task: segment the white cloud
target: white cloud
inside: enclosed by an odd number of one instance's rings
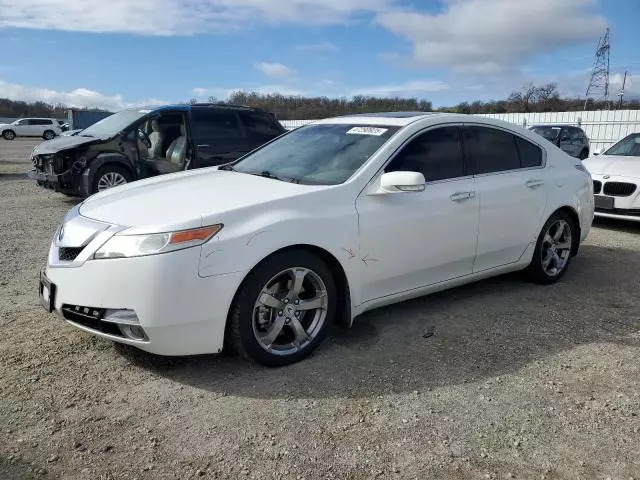
[[[296,75],[296,70],[279,63],[260,62],[255,64],[255,68],[262,72],[265,75],[272,78],[282,79],[283,78],[292,77]]]
[[[392,96],[407,97],[421,97],[428,93],[439,92],[450,89],[449,85],[441,81],[435,80],[415,80],[399,84],[375,86],[367,88],[359,88],[350,92],[350,95]]]
[[[445,10],[437,14],[429,14],[401,11],[382,13],[377,16],[377,22],[395,34],[408,38],[413,44],[413,61],[420,65],[430,67],[447,67],[458,71],[482,73],[498,73],[517,67],[533,56],[596,38],[604,31],[607,22],[603,17],[592,12],[593,0],[445,0]]]
[[[325,43],[307,44],[296,45],[296,50],[310,52],[335,52],[339,51],[338,46],[332,43],[328,42],[323,42]]]
[[[85,107],[92,108],[101,108],[115,111],[132,106],[139,106],[143,105],[156,106],[169,103],[158,99],[151,99],[139,102],[126,102],[120,94],[110,96],[85,88],[77,88],[68,92],[33,86],[28,86],[10,83],[0,80],[0,98],[7,98],[11,100],[31,102],[40,101],[52,104],[63,104],[68,107],[81,108]]]
[[[188,35],[196,33],[229,31],[259,22],[305,24],[339,24],[367,15],[385,11],[397,0],[134,0],[111,0],[107,2],[100,0],[0,0],[0,27],[7,26],[11,27],[91,32],[120,32],[147,35]]]

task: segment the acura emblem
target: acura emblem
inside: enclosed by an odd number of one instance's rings
[[[603,175],[603,179],[608,179],[611,177],[609,175],[605,175],[604,177]]]

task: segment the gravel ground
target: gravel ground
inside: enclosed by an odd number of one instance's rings
[[[599,221],[561,284],[547,287],[529,285],[516,276],[506,276],[364,314],[350,331],[335,330],[316,354],[302,363],[282,369],[262,369],[230,355],[168,359],[134,352],[75,330],[40,308],[35,290],[38,272],[45,259],[51,234],[74,200],[40,189],[21,175],[28,167],[26,159],[35,141],[0,142],[0,478],[139,479],[235,478],[271,479],[468,478],[640,478],[640,225]]]

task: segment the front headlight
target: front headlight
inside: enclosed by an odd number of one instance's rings
[[[94,255],[94,259],[124,258],[143,256],[165,253],[201,245],[218,233],[223,228],[222,224],[215,225],[188,230],[155,234],[143,235],[116,235],[110,238]]]

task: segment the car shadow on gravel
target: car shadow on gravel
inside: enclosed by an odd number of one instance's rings
[[[351,330],[334,329],[321,347],[313,356],[295,365],[276,369],[263,368],[232,355],[166,358],[118,347],[133,363],[169,379],[214,393],[261,398],[368,397],[395,392],[423,390],[510,374],[535,361],[581,345],[595,342],[640,345],[640,320],[637,314],[640,303],[637,293],[640,281],[640,252],[584,245],[563,280],[555,285],[539,286],[525,282],[517,275],[503,276],[369,312],[361,316]],[[620,278],[630,278],[636,281],[621,283]]]
[[[640,221],[636,222],[632,221],[627,221],[603,217],[595,217],[594,219],[593,226],[596,227],[608,230],[613,230],[621,232],[632,233],[640,234]]]

